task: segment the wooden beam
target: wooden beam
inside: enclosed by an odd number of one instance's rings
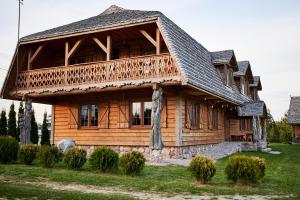
[[[158,28],[156,28],[156,53],[157,55],[160,54],[161,45],[160,32]]]
[[[152,44],[156,47],[157,46],[157,42],[144,30],[140,30],[140,31]]]
[[[96,44],[107,54],[107,48],[98,38],[94,37],[93,39]]]
[[[36,59],[41,52],[44,47],[44,43],[43,45],[40,45],[36,50],[34,53],[35,54],[32,54],[32,50],[30,49],[28,53],[28,60],[27,69],[30,70],[32,66],[33,61]]]
[[[69,62],[67,61],[69,61],[68,56],[69,48],[69,44],[67,41],[65,44],[65,66],[68,66]]]
[[[79,47],[82,41],[82,39],[81,39],[77,41],[74,45],[71,50],[69,50],[70,48],[68,40],[65,44],[65,66],[68,66],[70,57],[72,56]]]
[[[107,60],[108,62],[111,58],[111,54],[112,44],[112,39],[111,35],[107,35]]]

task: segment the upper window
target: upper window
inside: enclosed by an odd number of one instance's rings
[[[131,107],[131,125],[134,127],[147,127],[151,126],[151,118],[152,106],[152,102],[140,101],[136,102],[132,102]]]
[[[231,69],[227,67],[224,69],[226,69],[225,72],[225,82],[227,86],[232,87],[233,83],[233,74],[232,69]]]
[[[212,129],[218,129],[218,109],[215,107],[213,107],[209,109],[209,128]]]
[[[83,127],[97,127],[98,125],[98,106],[93,104],[91,105],[81,105],[80,108],[80,126]]]

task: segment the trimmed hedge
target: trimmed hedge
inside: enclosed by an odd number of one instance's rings
[[[204,184],[208,182],[215,174],[216,173],[216,169],[214,161],[208,157],[204,156],[197,156],[193,158],[189,165],[188,169],[192,174],[192,175],[196,177],[197,181],[202,184]]]
[[[29,144],[25,144],[20,146],[19,158],[21,162],[27,165],[31,165],[34,160],[37,156],[37,155],[39,148],[37,145]]]
[[[264,159],[257,157],[250,157],[242,155],[238,155],[240,156],[233,156],[229,158],[229,161],[225,169],[225,173],[227,174],[227,178],[234,181],[235,183],[244,182],[259,183],[265,174],[266,164]]]
[[[145,162],[146,160],[141,152],[137,151],[131,151],[124,153],[120,158],[119,165],[121,172],[128,175],[133,175],[140,174],[140,173],[143,169],[145,165]]]
[[[8,136],[0,136],[0,163],[5,163],[3,164],[10,163],[16,161],[18,157],[19,145],[17,141],[17,140],[12,137]]]
[[[82,168],[82,167],[85,163],[87,159],[86,156],[87,156],[87,152],[83,149],[75,148],[77,147],[71,147],[66,153],[64,157],[64,162],[68,167],[69,168],[74,169],[78,169]]]
[[[89,159],[89,161],[92,167],[101,171],[102,172],[112,171],[117,169],[118,167],[118,162],[119,158],[118,153],[115,152],[115,151],[108,147],[99,147],[94,150]]]
[[[40,163],[43,167],[50,168],[54,167],[54,165],[58,163],[62,159],[63,155],[63,153],[55,146],[50,146],[46,145],[41,147],[38,153],[38,156]]]

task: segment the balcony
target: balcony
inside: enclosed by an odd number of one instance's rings
[[[125,83],[128,81],[153,79],[171,77],[179,77],[180,73],[175,64],[172,58],[169,54],[160,54],[158,55],[135,57],[115,60],[90,63],[86,63],[73,65],[39,69],[33,70],[23,71],[18,74],[18,90],[33,90],[57,88],[62,88],[70,86],[93,85],[104,83],[121,82]]]

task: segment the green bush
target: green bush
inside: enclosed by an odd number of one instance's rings
[[[74,169],[78,169],[82,168],[82,167],[85,163],[87,159],[86,160],[87,152],[83,149],[81,149],[74,147],[68,150],[64,157],[64,162],[69,168]]]
[[[195,156],[190,163],[188,169],[192,174],[192,175],[196,177],[197,181],[202,184],[206,183],[215,175],[216,171],[216,169],[215,164],[213,160],[205,156]]]
[[[92,167],[101,171],[101,172],[112,171],[118,168],[118,159],[119,159],[118,155],[115,151],[108,147],[99,147],[95,149],[91,155],[89,161]]]
[[[42,146],[39,151],[38,153],[38,157],[40,162],[43,167],[50,168],[52,167],[60,161],[62,161],[61,160],[63,156],[62,152],[56,147],[54,146]]]
[[[0,136],[0,162],[5,164],[8,163],[12,162],[17,160],[19,148],[19,145],[17,141],[13,138],[9,136]]]
[[[233,156],[229,158],[229,161],[225,169],[225,173],[227,174],[227,178],[237,183],[242,182],[249,182],[256,183],[260,181],[264,176],[265,172],[265,160],[257,157],[239,156]]]
[[[135,151],[130,151],[124,154],[120,157],[119,166],[121,170],[124,174],[132,175],[139,174],[143,169],[145,165],[145,162],[146,160],[141,152]]]
[[[25,145],[21,145],[19,154],[19,158],[21,162],[27,165],[33,164],[32,163],[36,157],[38,152],[39,147],[37,145],[29,144],[23,144]]]

